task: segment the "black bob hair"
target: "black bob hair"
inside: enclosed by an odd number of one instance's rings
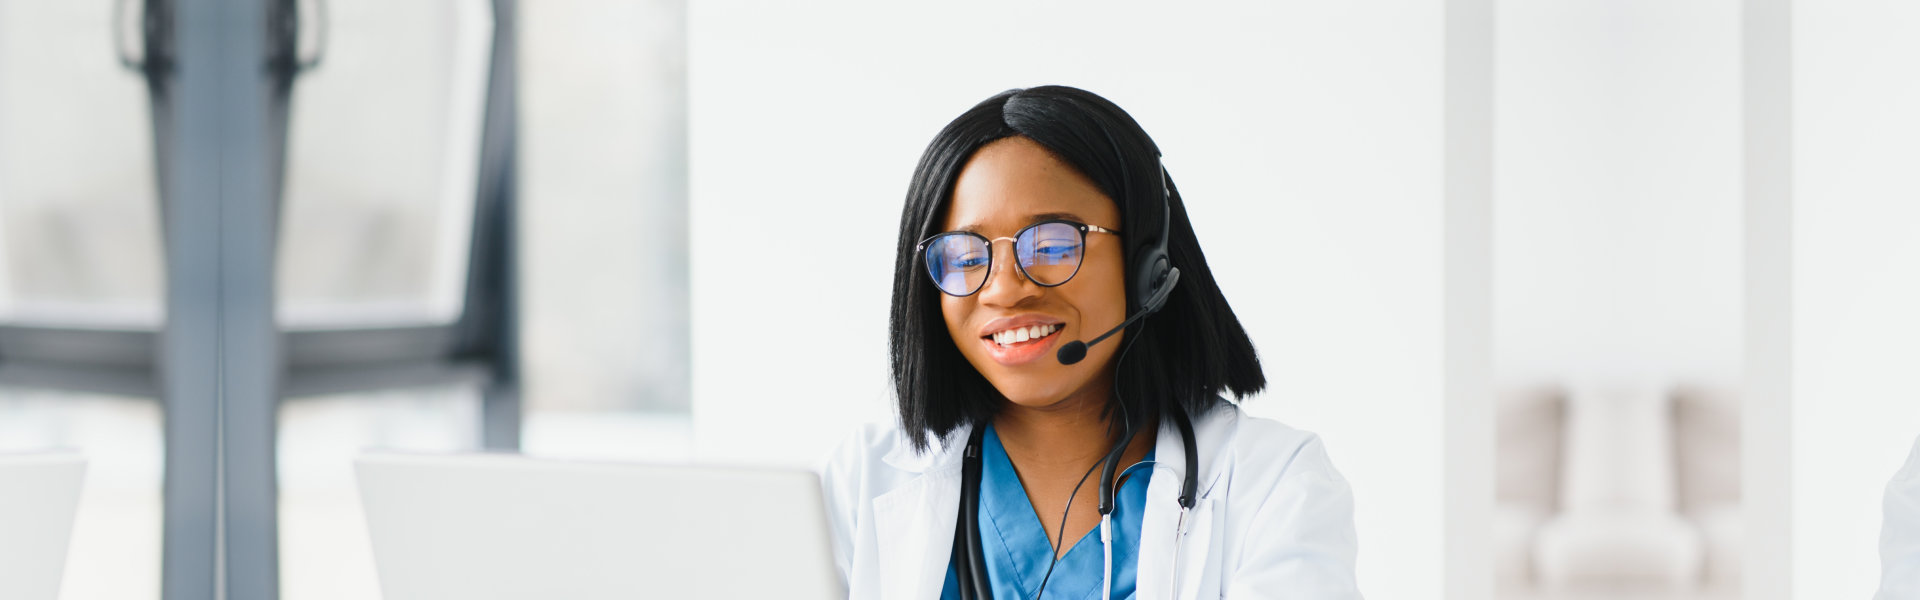
[[[902,426],[916,451],[927,451],[931,438],[943,438],[962,424],[986,424],[1007,400],[961,355],[945,326],[939,292],[933,285],[915,245],[937,232],[959,173],[979,148],[1001,139],[1020,136],[1034,140],[1092,181],[1120,210],[1124,255],[1129,263],[1159,236],[1164,209],[1171,218],[1168,253],[1181,278],[1161,311],[1129,327],[1122,343],[1133,343],[1116,367],[1116,398],[1124,399],[1126,415],[1165,415],[1176,409],[1195,417],[1216,404],[1225,389],[1241,399],[1262,389],[1266,382],[1254,347],[1213,279],[1174,182],[1166,178],[1168,208],[1163,209],[1158,148],[1141,127],[1117,105],[1091,92],[1061,85],[1007,90],[979,103],[944,127],[928,146],[916,167],[901,216],[889,330],[891,376]],[[1125,286],[1130,316],[1139,308],[1131,280]],[[1135,266],[1128,263],[1125,273],[1132,279]],[[1116,399],[1108,399],[1110,415]]]

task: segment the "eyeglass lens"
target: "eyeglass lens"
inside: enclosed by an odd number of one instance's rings
[[[1014,239],[1014,253],[1020,268],[1030,279],[1042,285],[1053,286],[1065,283],[1078,271],[1083,255],[1084,237],[1079,228],[1069,223],[1046,222],[1023,229]],[[985,238],[971,233],[954,232],[939,236],[930,241],[925,252],[929,273],[936,285],[945,293],[958,296],[970,295],[982,287],[991,270],[991,245]]]

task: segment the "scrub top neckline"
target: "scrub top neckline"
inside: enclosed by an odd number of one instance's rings
[[[994,428],[988,424],[983,441],[983,472],[981,494],[982,519],[983,533],[998,536],[1006,555],[991,562],[1012,567],[1012,583],[1030,595],[1046,580],[1048,597],[1084,597],[1070,592],[1076,582],[1097,595],[1101,585],[1105,557],[1097,526],[1078,538],[1061,557],[1050,578],[1046,574],[1053,557],[1053,547],[1047,532]],[[1130,573],[1137,553],[1138,528],[1147,484],[1153,470],[1154,450],[1150,449],[1138,468],[1130,473],[1115,494],[1114,526],[1117,530],[1114,541],[1115,597],[1120,598],[1121,575]],[[1086,573],[1090,569],[1092,577],[1074,577],[1064,572]],[[1088,478],[1088,484],[1099,486],[1097,473]],[[1129,575],[1125,588],[1133,588]]]

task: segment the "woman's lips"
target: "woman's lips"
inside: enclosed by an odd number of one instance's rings
[[[986,348],[989,356],[1002,365],[1011,366],[1029,363],[1049,353],[1057,344],[1058,338],[1062,337],[1064,327],[1060,327],[1052,333],[1040,338],[1003,346],[996,342],[990,337],[977,338]]]

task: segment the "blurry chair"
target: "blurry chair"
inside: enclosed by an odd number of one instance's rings
[[[1706,552],[1702,580],[1703,587],[1725,597],[1738,597],[1743,549],[1743,516],[1740,508],[1742,463],[1740,407],[1736,396],[1704,387],[1680,386],[1672,394],[1678,511],[1699,529]]]
[[[1697,582],[1702,551],[1698,532],[1678,516],[1672,422],[1668,397],[1651,390],[1584,388],[1569,393],[1561,484],[1564,494],[1561,510],[1539,530],[1534,546],[1539,582],[1547,589],[1602,587],[1617,589],[1683,589]]]
[[[1559,509],[1559,482],[1566,409],[1564,389],[1544,386],[1509,391],[1496,402],[1496,504],[1493,516],[1493,549],[1496,585],[1507,596],[1533,586],[1533,538],[1539,527]]]
[[[1494,515],[1494,546],[1497,586],[1503,597],[1586,596],[1597,592],[1692,597],[1731,597],[1736,594],[1740,559],[1738,405],[1732,398],[1703,389],[1681,388],[1669,394],[1647,389],[1581,388],[1570,393],[1559,387],[1534,387],[1503,393],[1497,408],[1496,509]]]

